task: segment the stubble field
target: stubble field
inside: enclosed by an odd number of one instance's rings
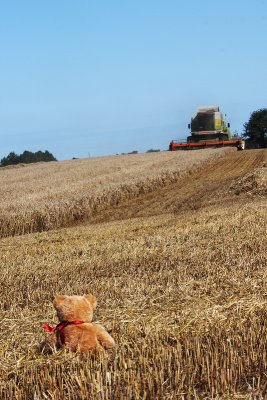
[[[166,164],[162,173],[155,168],[163,163],[153,154],[154,171],[152,188],[150,175],[145,175],[145,160],[136,175],[117,180],[128,185],[128,195],[95,208],[78,219],[73,226],[11,237],[2,238],[0,242],[1,259],[0,290],[1,297],[0,386],[1,399],[248,399],[265,398],[267,394],[267,357],[266,353],[267,315],[267,227],[267,150],[240,152],[221,150],[208,157],[206,151],[193,152],[164,154]],[[109,330],[117,343],[114,350],[84,357],[64,351],[48,356],[39,353],[38,345],[44,337],[42,326],[43,322],[57,323],[52,307],[52,299],[57,294],[81,294],[92,292],[99,299],[94,318]],[[149,183],[150,190],[130,191],[140,181]],[[15,183],[17,169],[8,170]],[[172,179],[166,179],[166,170],[171,170]],[[65,179],[65,195],[68,202],[68,185]],[[202,157],[197,166],[192,167],[198,157]],[[2,215],[7,218],[8,213],[6,208]],[[37,198],[43,198],[41,188]],[[121,160],[114,157],[115,164]],[[47,204],[45,188],[43,194]]]
[[[41,163],[30,165],[23,164],[1,168],[0,173],[1,190],[0,195],[0,237],[49,230],[78,222],[85,219],[90,219],[101,211],[127,200],[152,191],[171,182],[175,182],[177,178],[197,168],[206,161],[229,152],[229,149],[214,149],[191,154],[183,152],[178,156],[170,152],[119,156],[101,157],[90,159],[81,159],[61,162]]]

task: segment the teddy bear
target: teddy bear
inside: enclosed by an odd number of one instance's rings
[[[60,349],[65,347],[74,352],[78,351],[83,353],[87,353],[93,350],[99,350],[101,346],[107,349],[114,347],[115,343],[113,338],[109,334],[102,326],[96,323],[92,323],[93,311],[97,304],[96,298],[91,294],[87,294],[83,296],[73,295],[74,296],[60,295],[55,297],[53,304],[60,322],[57,326],[53,328],[46,323],[44,326],[45,331],[53,332],[41,346],[41,348],[44,353],[49,353],[48,349],[52,350],[53,347]]]

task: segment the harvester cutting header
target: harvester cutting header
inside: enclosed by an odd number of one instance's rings
[[[185,143],[171,141],[169,148],[171,151],[176,150],[184,150],[205,148],[214,147],[234,146],[239,150],[243,150],[245,146],[245,142],[239,138],[232,138],[229,128],[230,128],[230,124],[226,122],[224,115],[220,111],[218,106],[210,106],[208,107],[199,107],[196,113],[191,120],[191,124],[188,124],[188,127],[191,131],[191,135],[187,137],[187,142]]]

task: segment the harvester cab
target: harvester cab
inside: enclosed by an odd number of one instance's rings
[[[191,122],[188,126],[191,131],[191,136],[188,136],[187,141],[189,143],[198,143],[202,141],[210,140],[215,141],[230,140],[231,137],[229,129],[230,125],[226,123],[224,116],[220,111],[218,106],[212,106],[208,107],[202,107],[198,108],[196,114],[192,117]]]

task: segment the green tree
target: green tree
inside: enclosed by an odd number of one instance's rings
[[[244,136],[259,144],[262,147],[266,147],[267,137],[267,108],[263,108],[253,112],[252,113],[249,119],[249,121],[244,124]]]
[[[36,160],[35,153],[34,153],[26,150],[21,154],[20,155],[20,163],[32,163],[36,162]]]
[[[40,156],[40,153],[42,153],[42,156],[41,156],[44,162],[45,161],[57,161],[57,160],[53,155],[53,154],[46,150],[44,153],[40,152],[38,152]]]
[[[30,163],[41,162],[57,161],[55,157],[51,153],[46,150],[45,152],[40,151],[34,152],[36,153],[29,151],[25,150],[22,154],[18,155],[14,152],[11,152],[8,156],[3,158],[0,162],[2,167],[3,166],[12,165],[22,163],[26,163],[26,164]]]
[[[20,163],[20,158],[15,152],[11,152],[7,155],[9,156],[4,157],[1,161],[1,166],[14,165]]]

